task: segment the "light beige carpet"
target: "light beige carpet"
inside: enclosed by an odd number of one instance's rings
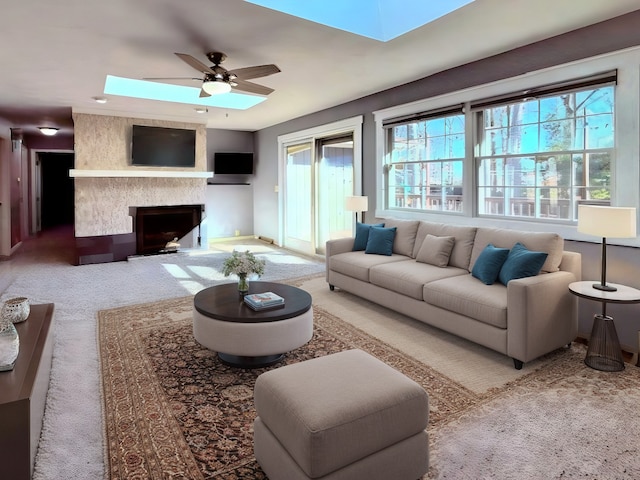
[[[527,363],[522,370],[516,370],[511,359],[501,354],[408,317],[338,289],[330,291],[324,277],[317,276],[303,283],[300,287],[311,293],[314,303],[370,334],[377,337],[430,366],[476,393],[481,394],[522,377],[537,369],[543,364],[542,359]]]
[[[443,421],[429,429],[431,448],[429,478],[458,480],[497,479],[501,480],[586,478],[604,480],[640,479],[640,420],[637,411],[640,400],[640,368],[628,363],[624,371],[613,373],[595,371],[584,364],[586,346],[574,343],[570,349],[562,349],[528,364],[520,371],[514,369],[512,361],[504,356],[406,317],[345,292],[329,290],[324,278],[314,278],[301,285],[311,293],[315,304],[339,315],[345,321],[357,326],[419,360],[475,393],[473,405],[460,414],[452,413]]]
[[[306,346],[288,354],[286,362],[293,362],[350,348],[363,348],[421,384],[430,395],[429,431],[431,448],[429,478],[456,479],[584,478],[611,479],[640,478],[637,433],[640,429],[635,409],[640,402],[640,370],[629,365],[623,373],[601,373],[584,366],[585,347],[581,345],[561,349],[516,371],[508,358],[429,327],[341,291],[330,292],[322,276],[294,282],[311,293],[316,310],[314,339]],[[99,315],[100,356],[104,390],[107,455],[110,478],[229,478],[258,479],[264,476],[252,456],[252,385],[261,370],[239,371],[220,364],[213,353],[196,344],[191,334],[191,297],[101,311]]]

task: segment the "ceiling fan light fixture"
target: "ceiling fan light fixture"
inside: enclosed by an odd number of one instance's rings
[[[54,127],[38,127],[42,134],[46,135],[47,136],[51,136],[56,135],[59,129]]]
[[[231,90],[231,86],[230,84],[220,80],[216,80],[212,81],[207,81],[203,82],[202,87],[203,90],[210,95],[215,95],[229,93]]]

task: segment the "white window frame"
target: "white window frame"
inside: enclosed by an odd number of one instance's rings
[[[533,221],[510,218],[489,218],[476,216],[474,144],[467,141],[464,171],[464,209],[462,215],[450,215],[445,212],[419,212],[384,210],[384,170],[385,140],[383,122],[388,119],[437,109],[461,103],[465,105],[465,112],[470,111],[469,103],[482,99],[586,76],[609,70],[617,70],[618,75],[615,96],[615,157],[611,174],[611,205],[636,207],[640,214],[640,137],[637,132],[640,121],[640,46],[525,74],[520,76],[373,112],[376,125],[376,218],[393,217],[468,225],[479,225],[533,231],[545,231],[556,232],[568,239],[593,241],[592,237],[578,233],[575,225],[560,225],[554,222]],[[618,239],[613,244],[640,246],[640,238],[626,240]],[[473,116],[467,113],[465,126],[468,132],[473,132]]]

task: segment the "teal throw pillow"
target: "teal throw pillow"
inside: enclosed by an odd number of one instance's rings
[[[478,279],[487,285],[492,285],[497,280],[502,267],[509,254],[509,249],[496,247],[491,243],[486,246],[477,259],[472,270],[472,276]]]
[[[353,246],[352,251],[362,251],[366,249],[369,233],[370,228],[374,226],[379,227],[384,227],[384,223],[376,224],[365,224],[356,222],[356,232]]]
[[[544,252],[529,251],[525,246],[520,243],[516,243],[510,252],[499,273],[499,281],[505,285],[511,280],[533,276],[537,275],[540,271],[547,258],[548,254]]]
[[[396,227],[388,228],[373,226],[369,230],[369,235],[365,251],[366,254],[375,254],[391,256],[392,255],[393,245],[396,233]]]

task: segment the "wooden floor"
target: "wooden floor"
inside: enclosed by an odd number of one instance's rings
[[[44,230],[35,235],[29,237],[23,241],[17,251],[6,260],[17,265],[40,263],[40,262],[49,263],[55,261],[73,264],[75,256],[75,242],[74,229],[72,225],[60,226]]]

